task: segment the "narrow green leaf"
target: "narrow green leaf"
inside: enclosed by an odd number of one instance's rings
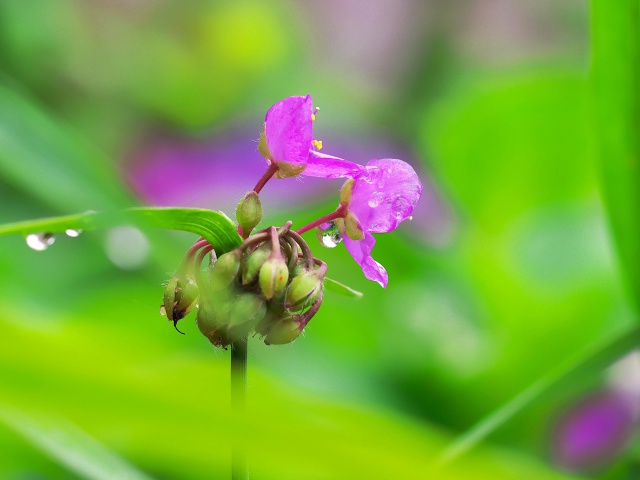
[[[324,282],[326,289],[332,292],[349,297],[357,298],[361,298],[364,294],[351,288],[335,280],[325,277]]]
[[[220,253],[224,253],[233,249],[241,243],[241,238],[238,234],[235,225],[224,213],[201,209],[177,208],[162,208],[142,207],[110,212],[87,212],[79,214],[41,219],[8,224],[0,225],[0,235],[16,234],[27,235],[32,233],[49,232],[63,232],[68,229],[79,230],[92,230],[132,224],[144,228],[157,228],[187,231],[197,234],[207,239],[216,249]]]
[[[140,480],[150,480],[150,477],[137,469],[125,460],[69,422],[58,419],[49,419],[37,421],[11,408],[0,406],[0,419],[12,428],[30,443],[40,451],[60,464],[84,478],[95,480],[113,480],[117,479]]]
[[[442,464],[448,463],[460,457],[472,449],[485,439],[494,431],[528,406],[552,391],[560,385],[565,384],[587,373],[603,369],[640,344],[640,326],[634,326],[590,347],[566,361],[521,392],[497,410],[487,416],[474,426],[451,443],[445,450],[440,458]]]
[[[0,84],[0,173],[5,180],[28,192],[48,205],[61,211],[90,208],[95,209],[124,208],[134,204],[109,160],[96,149],[58,119],[53,118],[33,101],[16,89]]]
[[[594,95],[595,137],[598,144],[602,176],[602,187],[614,238],[616,242],[622,270],[636,306],[640,311],[640,219],[640,0],[622,0],[615,2],[607,0],[591,0],[592,67],[591,76]]]

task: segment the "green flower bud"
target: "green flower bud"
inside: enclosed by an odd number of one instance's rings
[[[360,240],[364,239],[364,233],[360,224],[356,216],[349,210],[344,220],[345,230],[346,234],[350,239],[355,240]]]
[[[269,332],[272,326],[279,321],[282,316],[282,311],[275,313],[270,310],[270,304],[268,304],[268,310],[266,314],[263,318],[254,328],[257,333],[262,336],[266,336]]]
[[[196,323],[200,331],[213,345],[225,348],[230,344],[232,340],[229,335],[225,324],[225,320],[228,315],[229,307],[224,297],[219,298],[209,297],[203,300],[199,306],[196,318]]]
[[[279,320],[272,325],[264,341],[268,345],[274,344],[277,345],[285,344],[293,342],[300,334],[302,330],[295,316],[288,316]]]
[[[234,301],[230,309],[228,321],[230,337],[238,339],[245,335],[263,319],[267,311],[266,302],[260,296],[249,293],[242,293]]]
[[[322,294],[320,294],[317,299],[310,308],[303,313],[294,315],[287,313],[281,316],[281,319],[276,322],[271,324],[266,336],[265,341],[266,345],[273,344],[284,344],[289,343],[296,339],[319,310],[322,303]]]
[[[294,267],[290,271],[290,279],[292,279],[308,271],[307,267],[306,262],[303,258],[299,258],[296,263]]]
[[[262,266],[269,256],[271,249],[269,245],[263,245],[252,252],[244,263],[242,273],[242,284],[247,285],[253,282],[257,277]]]
[[[211,271],[211,289],[216,290],[228,287],[236,278],[240,268],[242,257],[241,251],[234,250],[219,257],[216,262]]]
[[[262,266],[259,273],[259,283],[264,297],[269,300],[279,293],[283,291],[287,284],[289,276],[289,272],[288,267],[281,255],[275,256],[272,254]]]
[[[198,287],[192,278],[185,276],[180,276],[176,274],[169,281],[165,290],[161,311],[166,314],[168,319],[174,322],[174,325],[188,314],[195,306],[198,299]]]
[[[262,207],[259,195],[254,191],[252,191],[247,193],[239,203],[236,210],[236,217],[239,224],[242,228],[244,233],[247,235],[258,225],[262,218]]]
[[[208,338],[212,334],[220,327],[218,320],[218,316],[211,301],[203,301],[199,306],[196,316],[196,323],[201,333]]]
[[[316,272],[312,271],[308,271],[294,278],[287,290],[285,300],[285,308],[294,311],[298,311],[313,305],[322,293],[323,289],[323,277]]]

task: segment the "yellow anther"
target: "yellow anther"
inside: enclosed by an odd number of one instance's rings
[[[318,151],[322,149],[323,145],[323,142],[318,140],[314,140],[313,139],[312,144]]]
[[[311,117],[312,122],[315,122],[316,118],[315,114],[313,113],[312,112]]]

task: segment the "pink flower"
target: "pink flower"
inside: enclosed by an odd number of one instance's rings
[[[278,177],[284,177],[295,176],[305,169],[310,151],[314,144],[312,135],[313,113],[312,99],[310,95],[288,97],[273,105],[267,112],[259,147],[261,154],[271,163],[277,164],[279,168]]]
[[[347,208],[347,215],[341,232],[347,249],[361,267],[366,278],[377,282],[385,288],[389,279],[384,267],[372,258],[371,253],[376,241],[372,234],[391,232],[404,220],[409,218],[421,195],[423,187],[414,169],[404,161],[396,159],[373,159],[365,166],[312,151],[304,175],[328,178],[348,177],[354,180],[352,184],[347,183],[343,189],[342,200]],[[351,188],[351,196],[343,190]]]

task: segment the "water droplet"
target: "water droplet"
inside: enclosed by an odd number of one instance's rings
[[[160,313],[162,316],[166,316],[166,310],[164,305],[160,305]]]
[[[322,244],[329,248],[335,248],[343,240],[338,228],[334,222],[330,222],[329,226],[323,230],[322,235]]]
[[[73,230],[75,229],[67,229],[65,232],[67,236],[74,238],[78,238],[83,231],[82,229]]]
[[[407,199],[403,197],[399,197],[394,200],[392,207],[392,211],[398,221],[401,221],[407,218],[412,209],[411,203]]]
[[[380,206],[383,202],[386,196],[384,192],[376,192],[371,195],[371,196],[368,201],[368,203],[369,207],[374,208]]]
[[[36,233],[27,235],[26,240],[27,245],[32,249],[38,251],[44,251],[55,242],[55,234],[48,232],[44,232],[42,233]]]

